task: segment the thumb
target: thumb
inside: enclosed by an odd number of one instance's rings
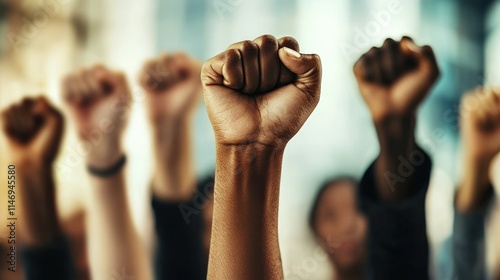
[[[319,97],[319,93],[321,85],[321,70],[322,72],[320,57],[314,54],[301,54],[294,50],[286,47],[284,47],[279,50],[279,57],[284,66],[297,76],[295,83],[294,81],[295,86],[304,92]]]

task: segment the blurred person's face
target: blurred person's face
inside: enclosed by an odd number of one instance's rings
[[[315,232],[335,265],[336,269],[350,271],[348,270],[357,269],[363,266],[366,252],[365,247],[367,232],[367,219],[357,208],[356,188],[354,183],[349,181],[339,181],[329,185],[320,198],[318,204],[315,218]]]

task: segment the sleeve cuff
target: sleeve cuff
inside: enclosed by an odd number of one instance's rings
[[[375,170],[374,166],[375,162],[372,163],[363,176],[360,182],[359,189],[358,191],[362,210],[368,211],[368,209],[377,208],[389,211],[395,210],[399,212],[413,209],[417,205],[424,205],[430,179],[432,164],[430,157],[418,146],[418,151],[424,156],[421,164],[417,166],[413,166],[414,170],[414,179],[415,181],[414,186],[416,190],[411,198],[401,202],[394,202],[382,201],[378,195],[374,175]],[[401,178],[406,179],[402,175]]]

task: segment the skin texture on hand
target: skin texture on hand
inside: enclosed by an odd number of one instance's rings
[[[489,175],[490,168],[496,155],[500,152],[500,91],[493,89],[489,89],[477,88],[477,89],[465,95],[462,101],[461,108],[461,134],[463,141],[465,166],[463,182],[457,192],[456,203],[458,209],[465,212],[479,208],[487,201],[487,195],[491,189],[492,182]]]
[[[191,199],[196,185],[196,178],[194,164],[192,141],[192,134],[194,114],[201,97],[202,91],[200,77],[201,66],[199,62],[183,53],[163,54],[159,58],[147,61],[139,75],[139,81],[146,93],[145,98],[148,117],[152,130],[153,149],[154,153],[153,193],[158,198],[171,201],[185,201]]]
[[[43,96],[36,98],[25,98],[21,103],[13,105],[2,112],[2,127],[7,139],[7,147],[10,162],[16,166],[18,186],[15,190],[17,194],[17,201],[21,218],[18,221],[20,234],[23,244],[30,246],[42,246],[51,244],[62,235],[61,229],[59,224],[55,202],[55,190],[52,169],[52,164],[57,154],[61,141],[63,129],[63,118],[59,111],[52,106]]]
[[[151,279],[151,273],[148,263],[148,256],[133,224],[126,192],[125,171],[123,169],[112,176],[100,177],[90,174],[90,190],[89,203],[86,208],[87,214],[87,231],[91,272],[93,279],[109,279],[121,274],[132,275],[138,279]],[[130,109],[130,92],[125,77],[122,73],[112,72],[101,65],[66,76],[63,83],[63,94],[77,127],[80,140],[88,141],[92,144],[86,157],[86,164],[95,168],[106,169],[113,165],[124,153],[122,146],[123,133],[127,122]]]
[[[202,82],[204,87],[205,99],[209,117],[214,129],[217,143],[225,145],[256,144],[268,146],[284,146],[298,131],[311,113],[319,101],[321,70],[319,57],[315,55],[298,54],[298,44],[294,39],[286,37],[278,40],[271,36],[262,36],[253,41],[245,41],[233,44],[224,52],[213,58],[204,64],[202,72]]]
[[[391,39],[386,39],[382,47],[378,48],[374,47],[360,58],[354,66],[354,73],[362,96],[370,110],[378,135],[380,147],[380,154],[375,163],[377,185],[381,198],[390,201],[399,201],[404,200],[412,195],[412,178],[407,178],[399,184],[392,185],[387,178],[387,173],[398,174],[399,158],[401,156],[408,160],[411,153],[417,150],[414,134],[417,110],[419,105],[426,97],[439,75],[439,70],[431,46],[418,47],[410,37],[403,37],[401,41],[397,42]]]
[[[287,142],[298,132],[319,101],[321,78],[321,64],[318,55],[300,54],[298,43],[292,38],[287,37],[276,40],[273,36],[265,35],[253,41],[245,41],[231,45],[226,51],[209,60],[203,65],[201,77],[208,114],[214,130],[217,146],[214,211],[208,275],[208,279],[282,279],[283,275],[279,250],[277,230],[277,219],[282,156]]]

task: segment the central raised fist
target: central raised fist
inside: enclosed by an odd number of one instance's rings
[[[268,34],[251,41],[245,41],[233,44],[224,52],[207,61],[203,66],[201,76],[208,114],[214,130],[217,143],[225,145],[246,145],[259,144],[269,146],[284,146],[298,131],[312,112],[319,101],[321,82],[321,65],[320,58],[316,55],[299,54],[299,45],[293,38],[285,37],[278,40]]]

